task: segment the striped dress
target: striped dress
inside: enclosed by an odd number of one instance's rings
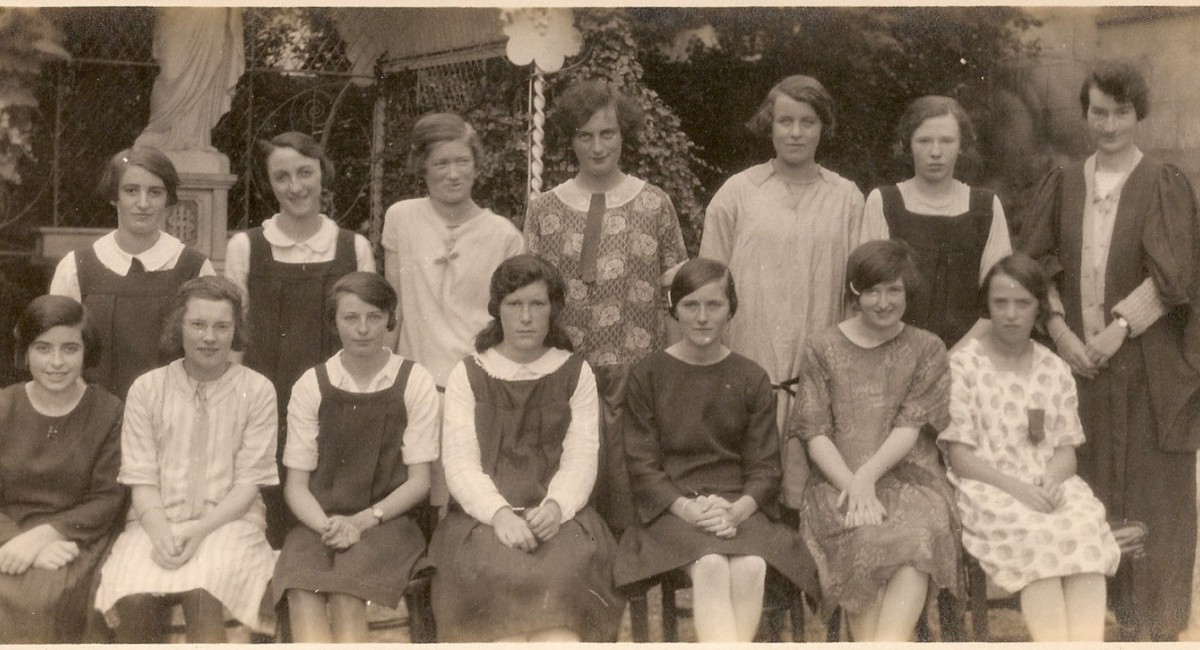
[[[188,508],[189,453],[197,422],[207,419],[207,467],[204,473],[203,513],[210,513],[236,485],[276,486],[279,482],[275,463],[277,414],[274,387],[264,376],[241,365],[233,365],[221,378],[205,383],[207,417],[198,419],[197,383],[185,373],[181,359],[138,377],[127,398],[122,435],[122,463],[118,481],[129,486],[151,485],[159,489],[167,518],[176,533],[194,524]],[[177,570],[165,570],[151,559],[153,544],[132,511],[103,569],[95,604],[111,626],[119,625],[114,605],[124,596],[138,594],[174,594],[202,588],[222,602],[228,614],[250,628],[262,630],[259,607],[273,572],[277,552],[271,549],[265,537],[265,508],[259,496],[241,517],[218,528],[202,540],[193,558]]]

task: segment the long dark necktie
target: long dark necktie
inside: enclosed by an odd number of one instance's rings
[[[596,281],[598,251],[601,237],[604,213],[606,209],[605,197],[604,193],[593,193],[591,197],[585,227],[580,260],[580,275],[583,282],[590,283]]]

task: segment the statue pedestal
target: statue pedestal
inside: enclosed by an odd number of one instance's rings
[[[229,174],[229,162],[226,156],[218,152],[169,150],[164,152],[172,161],[180,175],[180,185],[178,189],[178,202],[168,210],[163,229],[208,257],[219,274],[223,268],[227,238],[228,208],[228,192],[237,179],[236,175]]]
[[[227,238],[228,208],[228,191],[237,180],[237,176],[229,173],[228,158],[218,152],[188,151],[165,151],[179,172],[178,202],[167,210],[163,230],[206,255],[220,274],[223,270]],[[39,229],[38,252],[45,258],[56,261],[68,252],[88,245],[109,232],[112,228],[73,228],[45,227]]]

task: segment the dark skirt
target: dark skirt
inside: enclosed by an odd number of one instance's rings
[[[436,569],[431,590],[439,642],[481,642],[553,628],[569,628],[587,642],[615,641],[625,603],[612,587],[612,565],[616,543],[602,519],[588,506],[562,525],[557,534],[530,553],[504,546],[490,527],[461,512],[453,511],[438,525],[430,545],[430,562]]]
[[[623,534],[617,556],[614,578],[618,587],[623,587],[671,570],[689,565],[701,557],[712,554],[731,556],[757,556],[805,592],[814,595],[819,593],[815,566],[798,533],[781,523],[772,521],[759,511],[740,524],[736,535],[729,539],[721,539],[665,511],[645,527],[632,527]]]
[[[801,533],[819,568],[825,614],[829,614],[838,605],[853,613],[865,611],[875,602],[878,594],[897,569],[907,565],[927,574],[938,588],[949,589],[956,597],[966,593],[962,565],[961,527],[949,482],[911,463],[902,462],[876,482],[876,494],[887,512],[882,524],[848,528],[844,526],[845,505],[837,506],[839,490],[817,475],[810,480],[801,512]]]
[[[1163,451],[1152,402],[1155,387],[1149,383],[1142,349],[1128,341],[1094,379],[1077,378],[1080,416],[1087,440],[1078,450],[1078,472],[1105,505],[1109,521],[1138,520],[1149,527],[1145,558],[1133,575],[1134,615],[1156,640],[1174,640],[1177,634],[1187,627],[1191,606],[1193,566],[1196,546],[1196,453]]]
[[[274,602],[278,603],[289,589],[346,594],[391,608],[397,607],[418,561],[425,551],[425,541],[417,525],[410,517],[400,516],[362,533],[360,541],[348,549],[337,551],[326,546],[317,533],[303,525],[295,527],[288,534],[277,562],[272,584]]]
[[[59,570],[31,568],[21,575],[0,575],[0,643],[78,643],[82,641],[88,615],[91,610],[95,574],[115,535],[97,541],[81,551],[74,561]]]

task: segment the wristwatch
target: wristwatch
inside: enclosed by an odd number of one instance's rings
[[[384,514],[383,510],[377,507],[371,507],[370,512],[376,519],[378,524],[382,524],[384,519]]]

